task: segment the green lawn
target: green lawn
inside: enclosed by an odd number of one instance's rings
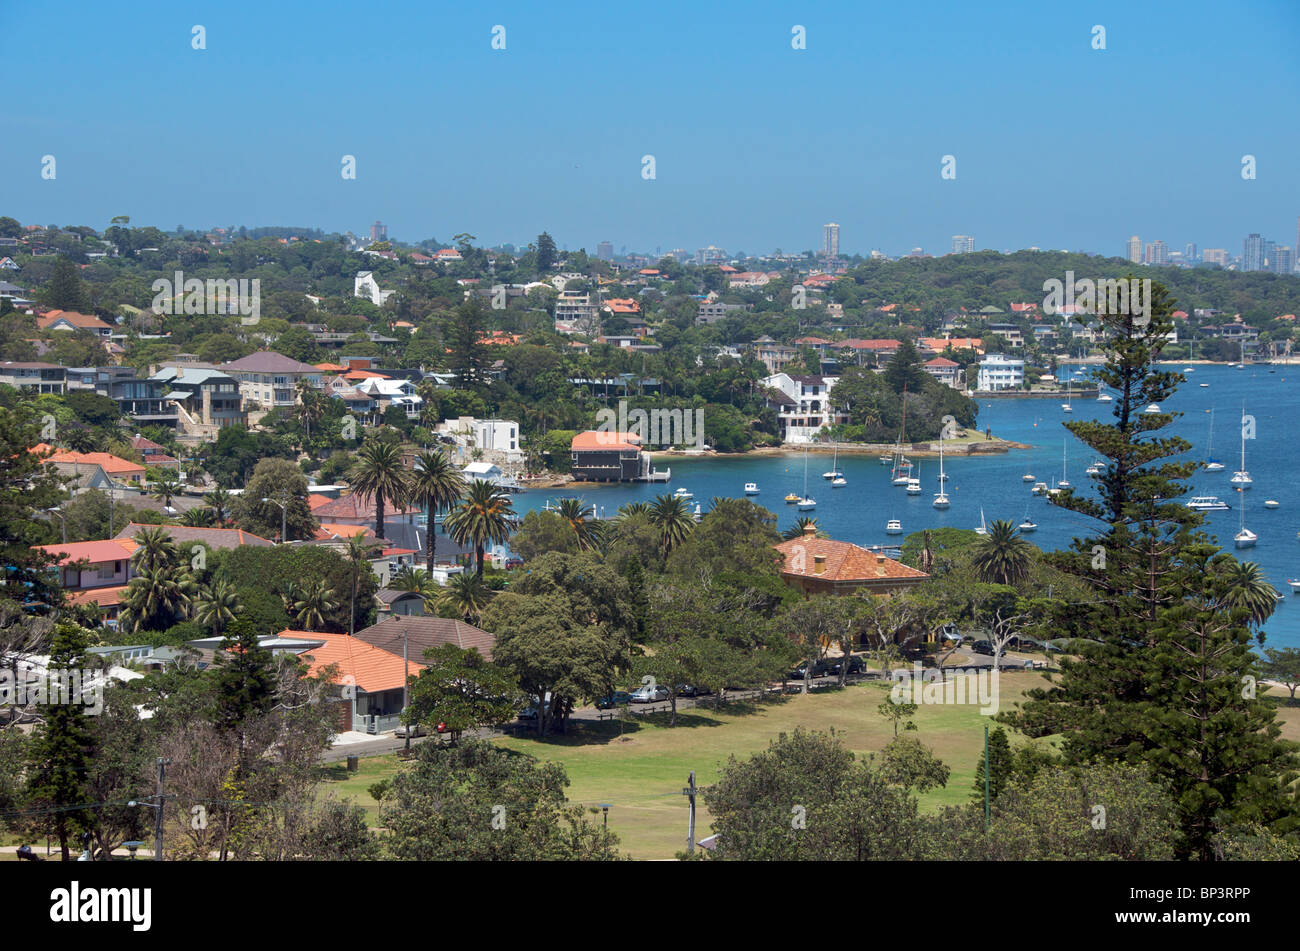
[[[610,802],[609,826],[620,837],[622,849],[639,859],[669,859],[685,846],[687,805],[680,792],[694,769],[699,786],[716,781],[720,767],[732,753],[740,759],[765,748],[771,740],[798,727],[835,731],[850,749],[863,754],[882,748],[892,737],[892,729],[875,710],[889,692],[885,685],[865,684],[803,696],[796,695],[756,704],[728,704],[721,709],[684,710],[674,728],[667,727],[667,715],[652,714],[627,725],[621,738],[617,721],[583,721],[572,725],[570,735],[538,739],[502,737],[496,743],[563,764],[570,779],[569,800],[589,806]],[[923,706],[916,711],[917,735],[952,771],[947,787],[921,797],[923,810],[966,801],[970,796],[986,725],[994,725],[975,704]],[[348,777],[328,783],[326,789],[342,797],[350,796],[374,818],[378,808],[365,787],[401,768],[396,756],[362,759],[358,774],[347,774],[341,766],[330,771],[333,777]],[[1043,683],[1041,674],[1004,672],[1002,684],[1003,710],[1020,697],[1023,689]],[[697,824],[697,839],[709,834],[709,818],[701,803]]]

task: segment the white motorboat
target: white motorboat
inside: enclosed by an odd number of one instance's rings
[[[831,486],[834,488],[840,488],[847,485],[847,480],[842,475],[836,477],[831,480]]]
[[[753,482],[747,482],[744,487],[745,495],[755,495],[759,494],[759,489],[757,483]]]
[[[1161,413],[1161,409],[1158,403],[1150,403],[1143,411],[1144,414],[1152,415]]]
[[[906,493],[910,495],[919,495],[922,491],[921,481],[916,478],[909,479],[906,485]]]
[[[1271,499],[1264,502],[1264,508],[1269,509],[1276,509],[1280,507],[1280,503],[1276,500]]]
[[[1109,394],[1104,392],[1100,392],[1097,398],[1097,402],[1108,403],[1113,401],[1113,397]]]
[[[1287,583],[1291,588],[1293,593],[1300,594],[1300,579],[1288,579]]]
[[[1214,496],[1198,496],[1192,498],[1185,504],[1187,508],[1199,511],[1219,511],[1230,510],[1231,506],[1227,503]]]
[[[1240,530],[1234,537],[1234,546],[1239,549],[1254,547],[1258,539],[1256,534],[1245,527],[1244,522],[1244,517],[1245,503],[1243,498],[1240,508]]]
[[[1210,384],[1206,383],[1201,383],[1198,385],[1202,388],[1209,388]]]
[[[1038,525],[1027,517],[1017,526],[1018,530],[1022,533],[1030,533],[1036,531]]]
[[[808,495],[807,485],[808,467],[808,447],[805,446],[804,488],[802,496],[796,503],[797,510],[804,511],[813,509],[816,505],[816,501]]]
[[[1087,467],[1086,473],[1091,476],[1097,476],[1104,473],[1106,464],[1101,461],[1096,461]]]
[[[901,534],[903,532],[901,521],[897,519],[892,519],[887,522],[886,530],[886,534],[893,535]]]
[[[686,499],[688,500],[694,498],[693,494],[683,487],[678,487],[673,494],[676,498]]]
[[[1046,482],[1035,482],[1031,490],[1032,494],[1037,495],[1045,495],[1048,491],[1048,486]]]
[[[1022,476],[1022,482],[1031,483],[1035,481],[1034,475],[1030,473],[1027,473]]]

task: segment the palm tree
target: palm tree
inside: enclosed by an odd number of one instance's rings
[[[463,497],[465,490],[464,478],[441,448],[419,452],[414,461],[414,469],[410,485],[410,499],[425,508],[427,518],[426,541],[426,566],[431,569],[435,562],[436,542],[436,518],[439,513],[452,509]]]
[[[425,601],[428,607],[431,600],[433,609],[449,608],[468,623],[476,623],[482,611],[494,593],[478,575],[463,572],[451,578],[446,586],[441,588]]]
[[[426,571],[410,566],[404,566],[395,573],[390,580],[387,587],[393,590],[408,592],[419,592],[425,590],[431,579]]]
[[[673,495],[659,495],[649,507],[649,522],[658,529],[664,555],[682,543],[691,533],[695,526],[693,515],[688,506],[687,500]]]
[[[1230,555],[1225,555],[1219,565],[1225,585],[1220,602],[1229,609],[1245,608],[1251,623],[1257,626],[1264,623],[1275,611],[1277,604],[1277,591],[1264,577],[1258,565],[1252,562],[1240,562]]]
[[[304,425],[304,446],[310,439],[311,425],[320,418],[323,412],[323,395],[306,377],[299,379],[296,385],[296,393],[298,401],[297,415]]]
[[[301,588],[295,579],[285,579],[277,585],[274,589],[281,599],[286,614],[292,615],[295,603],[301,598]]]
[[[798,518],[794,524],[782,533],[782,539],[791,540],[803,537],[807,528],[811,526],[816,529],[814,537],[823,538],[829,538],[828,533],[818,527],[817,518],[803,516]]]
[[[164,630],[186,616],[193,601],[195,583],[189,573],[171,563],[143,566],[131,581],[123,595],[120,622],[122,629],[129,633]]]
[[[222,577],[214,580],[211,585],[201,586],[195,603],[194,618],[199,624],[212,630],[214,636],[221,636],[227,623],[242,611],[242,605],[238,597],[235,587],[227,578]]]
[[[619,508],[617,518],[621,520],[641,516],[648,516],[651,511],[651,507],[650,503],[639,501],[626,504]]]
[[[494,543],[503,543],[508,539],[511,528],[510,521],[514,513],[509,495],[490,482],[476,479],[470,485],[461,505],[445,519],[444,525],[449,534],[457,544],[473,544],[476,552],[476,574],[481,578],[484,566],[485,546]]]
[[[142,571],[175,566],[179,559],[178,549],[170,534],[160,525],[140,529],[133,539],[137,547],[132,557],[138,571]]]
[[[197,507],[186,511],[180,515],[179,520],[180,524],[190,527],[210,527],[214,519],[212,510],[201,507]]]
[[[369,545],[365,542],[364,531],[357,531],[353,537],[348,540],[345,552],[345,556],[352,566],[352,579],[351,608],[349,618],[349,636],[355,635],[355,618],[356,600],[361,564],[368,562]]]
[[[296,622],[306,631],[313,631],[324,625],[326,614],[337,607],[334,597],[335,593],[327,584],[323,578],[316,578],[300,590],[300,599],[296,601],[293,607]]]
[[[170,509],[172,500],[181,493],[181,485],[174,475],[164,475],[156,481],[150,495],[157,500],[162,502],[165,509]]]
[[[374,500],[376,516],[375,523],[375,538],[384,538],[385,505],[390,502],[397,506],[405,505],[409,492],[409,475],[402,465],[400,448],[395,443],[377,440],[364,445],[357,455],[357,461],[349,472],[348,478],[354,493]]]
[[[987,583],[1013,585],[1024,580],[1028,574],[1031,546],[1019,535],[1011,520],[996,520],[988,525],[988,534],[977,542],[972,564],[981,580]]]
[[[217,526],[224,528],[229,524],[233,507],[233,497],[223,487],[218,487],[204,496],[204,501],[207,507],[213,514]]]
[[[574,498],[565,498],[560,501],[558,514],[567,521],[577,539],[579,550],[590,550],[596,548],[599,539],[601,527],[598,522],[593,521],[595,515],[594,507],[585,506],[581,499]]]

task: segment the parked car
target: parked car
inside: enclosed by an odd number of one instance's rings
[[[536,720],[538,714],[536,701],[534,701],[527,707],[518,714],[518,718],[524,720]],[[548,691],[545,696],[545,701],[549,714],[552,701],[552,695]]]
[[[862,657],[854,655],[850,655],[848,662],[848,674],[858,674],[865,673],[866,669],[866,663]],[[830,673],[837,676],[841,673],[844,664],[843,657],[832,663],[830,667]]]
[[[829,666],[824,660],[818,660],[812,664],[811,678],[815,678],[827,675],[831,671]],[[805,679],[808,663],[806,661],[789,672],[787,679],[794,680],[801,680]]]
[[[687,684],[677,685],[676,691],[677,695],[683,697],[693,697],[710,695],[713,691],[711,689]]]
[[[631,702],[631,694],[625,691],[617,690],[609,694],[601,697],[596,700],[594,704],[596,708],[601,710],[610,709],[616,706],[626,705]]]
[[[422,724],[418,723],[407,725],[399,724],[395,731],[396,738],[404,738],[408,736],[413,737],[426,736],[426,732]]]
[[[507,570],[511,570],[522,566],[525,563],[521,557],[512,555],[507,558],[504,563],[504,568]]]
[[[983,655],[993,656],[995,652],[991,641],[985,639],[983,640],[978,640],[972,643],[971,648],[975,653]]]
[[[669,700],[670,692],[667,687],[657,684],[651,685],[647,684],[632,692],[629,698],[629,703],[651,703]]]

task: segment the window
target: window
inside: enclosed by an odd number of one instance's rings
[[[103,563],[98,566],[98,574],[97,576],[99,580],[111,580],[117,573],[119,563]]]

